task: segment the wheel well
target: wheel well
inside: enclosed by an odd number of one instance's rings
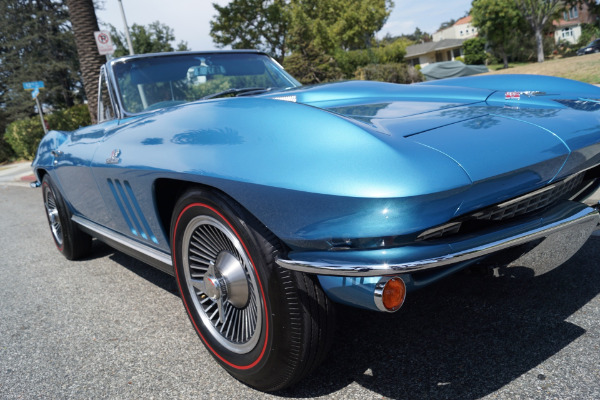
[[[34,171],[34,174],[41,185],[41,183],[44,177],[48,172],[44,169],[40,168],[36,171]]]
[[[154,191],[155,205],[157,209],[157,213],[160,219],[160,223],[166,235],[168,241],[170,242],[170,230],[171,218],[176,202],[184,191],[195,184],[189,182],[169,179],[157,179],[154,184]]]
[[[226,193],[214,187],[198,183],[165,178],[160,178],[155,181],[154,186],[154,192],[155,204],[157,209],[157,213],[160,219],[160,223],[170,244],[171,220],[173,211],[178,200],[183,194],[187,190],[193,187],[206,189],[213,192],[217,192],[229,198],[239,206],[248,211],[246,208]],[[265,226],[249,212],[247,212],[255,218],[257,222]]]

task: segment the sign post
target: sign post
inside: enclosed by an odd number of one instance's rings
[[[23,88],[28,91],[31,91],[32,98],[35,99],[44,132],[46,134],[49,132],[44,119],[42,107],[38,97],[40,90],[44,88],[44,81],[34,81],[32,82],[23,82]]]

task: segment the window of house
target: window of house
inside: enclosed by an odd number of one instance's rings
[[[461,37],[463,35],[463,31],[461,29],[460,33]]]
[[[568,27],[561,30],[561,36],[562,38],[566,38],[573,37],[573,29],[570,27]]]
[[[578,18],[578,10],[576,6],[573,7],[567,11],[564,11],[563,13],[563,17],[565,21]]]
[[[454,58],[460,57],[461,56],[460,52],[461,54],[460,48],[455,48],[457,49],[453,49],[453,54]]]
[[[569,11],[569,15],[570,19],[573,19],[578,18],[578,12],[577,7],[573,6]]]

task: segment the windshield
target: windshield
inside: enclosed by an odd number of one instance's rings
[[[250,53],[192,53],[142,58],[136,58],[115,62],[112,67],[115,76],[124,110],[129,113],[137,113],[197,100],[222,96],[249,95],[299,86],[301,85],[266,55]]]

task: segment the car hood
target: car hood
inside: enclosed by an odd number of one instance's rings
[[[508,91],[495,80],[486,80],[493,88],[473,87],[459,87],[457,82],[478,83],[483,80],[467,80],[463,78],[449,81],[449,85],[398,85],[374,82],[350,82],[312,86],[280,94],[273,97],[324,109],[360,124],[379,134],[380,140],[399,150],[408,141],[428,147],[445,155],[457,163],[470,178],[473,186],[460,208],[464,212],[540,187],[574,172],[598,164],[600,149],[595,142],[600,134],[600,102],[591,98],[600,98],[600,91],[590,86],[560,87],[564,82],[550,77],[550,85],[535,78],[513,79],[516,88],[523,87],[533,90]],[[571,90],[587,96],[572,95]],[[488,189],[492,186],[498,188],[495,193]],[[528,79],[534,85],[525,86]]]

